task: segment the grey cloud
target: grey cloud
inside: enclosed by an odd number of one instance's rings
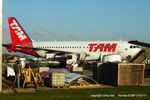
[[[47,34],[56,35],[58,33],[54,31],[45,27],[41,26],[36,30],[35,29],[33,33],[39,35]]]
[[[80,39],[78,38],[76,33],[71,31],[63,31],[57,32],[54,30],[52,30],[48,28],[41,25],[40,26],[39,24],[38,29],[33,29],[33,32],[32,33],[37,35],[33,37],[35,37],[40,40],[41,40],[41,39],[41,35],[45,35],[43,36],[42,37],[43,38],[46,40],[55,40],[53,39],[60,40],[76,40]]]
[[[77,33],[71,32],[73,31],[70,31],[66,32],[66,34],[64,38],[66,38],[68,40],[78,40],[78,38],[76,34]]]

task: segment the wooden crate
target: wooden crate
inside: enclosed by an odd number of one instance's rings
[[[99,64],[99,66],[94,70],[93,74],[94,76],[92,77],[100,83],[105,84],[107,84],[121,86],[132,86],[143,85],[144,83],[144,76],[145,64],[128,63],[102,63],[104,64]]]

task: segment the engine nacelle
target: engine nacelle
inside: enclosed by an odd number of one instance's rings
[[[53,53],[50,53],[46,54],[46,56],[47,59],[51,58],[55,58],[55,54]]]
[[[103,58],[102,62],[104,63],[107,62],[111,62],[118,63],[122,62],[121,56],[119,55],[104,55]]]
[[[63,59],[63,57],[61,56],[59,56],[54,53],[47,53],[46,55],[46,59],[52,60],[56,60],[59,61]]]

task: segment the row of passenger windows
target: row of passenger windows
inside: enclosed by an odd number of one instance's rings
[[[39,46],[41,47],[37,47],[40,48],[81,48],[81,46]],[[117,48],[115,47],[110,47],[105,46],[101,47],[100,46],[99,49],[106,48]],[[86,46],[82,46],[82,48],[90,48],[92,48],[88,46],[86,47]],[[99,47],[91,47],[93,48],[97,48]]]
[[[69,46],[71,47],[67,46],[50,46],[48,47],[44,46],[46,47],[42,46],[37,48],[81,48],[81,46]],[[86,48],[84,45],[82,48]],[[89,48],[88,45],[87,48]]]

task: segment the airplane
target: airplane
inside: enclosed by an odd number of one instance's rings
[[[126,41],[46,41],[36,41],[32,40],[29,36],[24,30],[16,19],[17,18],[11,17],[9,17],[8,20],[10,33],[11,35],[11,39],[12,43],[5,44],[1,44],[10,52],[14,51],[15,52],[20,52],[25,54],[34,56],[39,57],[48,58],[67,57],[75,60],[73,60],[74,64],[75,62],[85,60],[83,61],[94,60],[100,60],[106,55],[120,55],[122,59],[127,59],[130,57],[134,57],[141,49],[139,46],[131,44]]]

